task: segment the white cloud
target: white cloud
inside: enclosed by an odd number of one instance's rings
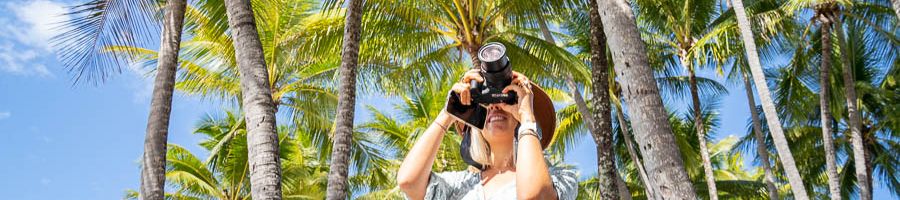
[[[28,34],[18,38],[19,40],[28,44],[50,50],[49,40],[53,37],[63,32],[63,28],[60,28],[60,23],[69,19],[65,14],[67,11],[64,4],[46,0],[29,1],[23,4],[18,4],[10,3],[6,6],[14,13],[16,18],[28,26],[26,29]]]
[[[12,116],[11,112],[0,112],[0,120],[6,119],[11,117]]]
[[[5,72],[16,75],[36,75],[42,77],[53,77],[53,75],[44,63],[55,58],[51,48],[50,41],[52,37],[63,32],[59,25],[70,18],[65,15],[67,5],[49,0],[28,0],[24,1],[8,2],[0,6],[0,29],[4,34],[0,35],[0,72]]]

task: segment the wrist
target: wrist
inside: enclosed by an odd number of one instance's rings
[[[533,121],[534,119],[533,105],[532,102],[526,101],[520,101],[518,114],[519,114],[521,120],[530,119]]]
[[[518,132],[518,139],[521,141],[522,137],[533,136],[539,141],[543,138],[540,132],[540,129],[535,122],[524,122],[520,124]]]
[[[535,116],[534,115],[532,111],[527,111],[523,110],[519,112],[520,123],[532,122],[536,122]]]
[[[446,129],[451,127],[449,127],[453,121],[454,118],[449,113],[444,110],[440,112],[433,122],[433,123],[437,123],[445,128]]]

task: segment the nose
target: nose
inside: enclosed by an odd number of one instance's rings
[[[499,104],[489,104],[487,108],[489,108],[487,109],[491,111],[496,110],[500,110],[501,108]]]

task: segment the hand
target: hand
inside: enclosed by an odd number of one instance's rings
[[[502,93],[508,93],[509,91],[513,91],[518,95],[517,104],[513,105],[503,104],[499,107],[505,111],[513,115],[519,122],[528,121],[535,121],[533,113],[533,98],[532,85],[529,79],[521,73],[513,72],[512,75],[512,80],[510,85],[503,89]]]
[[[471,86],[470,81],[474,80],[480,83],[485,81],[480,74],[480,70],[476,69],[472,69],[465,73],[460,82],[454,84],[451,90],[459,95],[460,101],[463,105],[471,105],[472,99],[470,92]]]

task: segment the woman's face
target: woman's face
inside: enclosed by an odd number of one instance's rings
[[[483,135],[488,142],[493,144],[500,142],[512,142],[515,134],[515,130],[518,125],[518,121],[508,112],[501,108],[500,104],[492,104],[488,106],[488,112],[485,123]]]

